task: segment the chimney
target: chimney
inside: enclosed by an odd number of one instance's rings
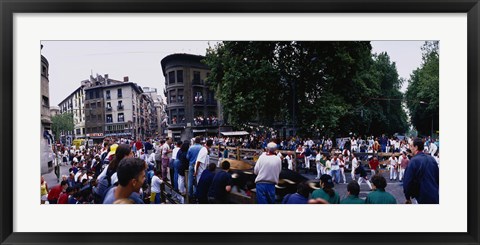
[[[104,74],[105,81],[106,80],[108,80],[109,76],[108,78],[108,74]]]
[[[124,77],[124,82],[128,82],[129,81],[129,77],[127,76]]]

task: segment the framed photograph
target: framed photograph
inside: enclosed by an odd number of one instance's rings
[[[479,20],[480,6],[478,0],[456,1],[392,1],[372,2],[360,0],[335,2],[319,0],[308,2],[280,1],[234,2],[204,1],[171,2],[162,0],[138,3],[133,1],[113,2],[24,1],[18,2],[0,0],[2,17],[1,32],[1,54],[2,146],[0,209],[0,244],[39,244],[62,243],[92,244],[115,243],[122,244],[231,243],[242,244],[299,243],[332,243],[347,244],[370,243],[410,243],[479,244],[478,185],[478,146]],[[439,88],[440,106],[437,136],[441,131],[442,161],[440,168],[440,204],[412,205],[401,204],[397,205],[278,205],[41,205],[38,198],[39,157],[42,153],[39,137],[48,138],[40,126],[41,108],[50,99],[41,96],[41,74],[46,71],[41,64],[56,64],[48,69],[70,69],[72,74],[49,82],[54,84],[81,83],[74,75],[80,69],[86,78],[96,72],[109,73],[96,68],[94,64],[115,62],[102,60],[103,54],[112,55],[110,44],[137,45],[134,51],[119,48],[119,52],[157,53],[150,65],[143,67],[142,61],[126,58],[131,66],[149,71],[154,70],[160,75],[151,79],[163,91],[166,78],[162,49],[143,48],[154,42],[160,46],[175,43],[181,46],[175,53],[194,53],[193,43],[208,42],[212,47],[220,41],[286,41],[313,42],[362,41],[376,44],[390,41],[393,47],[402,43],[431,41],[436,44],[439,51]],[[54,56],[49,54],[55,46],[69,43],[68,49],[83,55],[92,67],[84,66],[73,52],[61,51]],[[166,120],[170,125],[182,122],[178,109]],[[133,134],[131,127],[120,129],[108,128],[110,134]],[[98,53],[87,53],[82,49],[86,43],[95,43]],[[88,143],[92,144],[98,133],[90,130]],[[193,103],[203,100],[208,94],[197,93]],[[432,118],[425,127],[433,133],[435,124]],[[122,113],[109,121],[130,119]],[[124,109],[125,104],[111,103],[115,110]],[[123,79],[128,82],[128,74],[119,74],[113,79]],[[314,64],[320,54],[316,53],[308,59]],[[59,59],[52,57],[60,57],[68,66],[58,66]],[[176,90],[173,99],[185,96]],[[419,104],[428,106],[422,99]],[[51,99],[50,104],[60,101]]]

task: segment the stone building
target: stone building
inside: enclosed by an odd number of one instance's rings
[[[52,171],[54,162],[53,150],[52,148],[55,144],[53,136],[51,133],[51,125],[52,123],[50,113],[49,90],[49,63],[47,59],[41,54],[41,64],[40,68],[41,74],[41,94],[40,98],[41,102],[40,104],[41,120],[41,131],[40,139],[41,145],[41,154],[40,158],[41,164],[41,175]],[[44,48],[42,44],[41,49]]]
[[[202,62],[203,56],[188,54],[172,54],[161,60],[162,71],[165,78],[165,94],[167,102],[165,110],[166,114],[169,133],[176,140],[183,140],[190,139],[197,135],[207,136],[208,135],[218,135],[219,115],[218,110],[219,106],[214,96],[214,91],[210,89],[205,79],[209,74],[210,68]]]

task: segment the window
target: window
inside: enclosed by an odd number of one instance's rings
[[[200,103],[198,102],[203,102],[203,99],[202,92],[197,92],[195,93],[194,102]]]
[[[107,100],[111,99],[110,90],[107,90],[106,93],[106,98]]]
[[[173,91],[170,91],[170,103],[175,103],[176,101],[176,94],[175,90],[171,90]]]
[[[194,71],[193,74],[193,83],[200,84],[200,72],[198,71]]]
[[[92,109],[96,109],[96,104],[94,101],[92,104],[91,102],[91,107]]]
[[[168,84],[174,84],[175,82],[175,73],[176,72],[172,71],[168,73]]]
[[[46,78],[47,74],[47,70],[46,66],[42,66],[42,76],[43,74]]]
[[[85,108],[90,108],[90,104],[88,102],[86,105],[85,103]]]
[[[106,117],[106,122],[108,123],[112,123],[112,115],[111,114],[107,114]]]
[[[82,129],[76,129],[76,135],[80,135],[81,133],[80,134],[81,130]]]
[[[86,116],[86,121],[90,121],[90,116]]]
[[[124,122],[124,113],[119,113],[118,116],[118,122]]]
[[[170,116],[171,122],[169,123],[173,124],[176,124],[178,121],[177,114],[177,110],[173,109],[175,110],[170,110],[170,112],[171,118]]]
[[[100,91],[98,90],[96,91],[95,92],[95,98],[101,98],[100,93]]]
[[[122,89],[121,88],[117,90],[117,92],[118,98],[122,98]]]
[[[111,110],[112,109],[111,104],[111,102],[107,102],[106,110],[107,108],[107,110]]]
[[[185,111],[182,107],[182,109],[178,109],[178,122],[181,123],[185,123]]]
[[[50,108],[49,107],[49,98],[45,96],[42,96],[42,106]]]
[[[84,135],[85,133],[85,128],[82,128],[82,131]]]
[[[179,83],[183,83],[183,70],[177,70],[177,82]]]
[[[184,99],[183,90],[184,89],[179,89],[178,92],[177,102],[182,103]]]
[[[101,102],[97,102],[97,108],[102,108]]]

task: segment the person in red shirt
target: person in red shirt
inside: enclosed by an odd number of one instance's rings
[[[370,166],[371,174],[372,176],[376,174],[376,171],[380,163],[379,162],[377,158],[378,157],[373,157],[369,162],[369,168]]]
[[[67,181],[62,181],[61,184],[54,187],[50,189],[49,193],[47,198],[50,204],[57,204],[61,193],[67,189],[68,185]]]
[[[140,138],[138,138],[138,139],[135,143],[137,153],[138,152],[142,149],[143,149],[143,144]]]
[[[58,203],[56,204],[68,204],[68,201],[69,195],[73,194],[73,188],[71,187],[67,187],[65,192],[62,192],[59,197],[58,199]]]

